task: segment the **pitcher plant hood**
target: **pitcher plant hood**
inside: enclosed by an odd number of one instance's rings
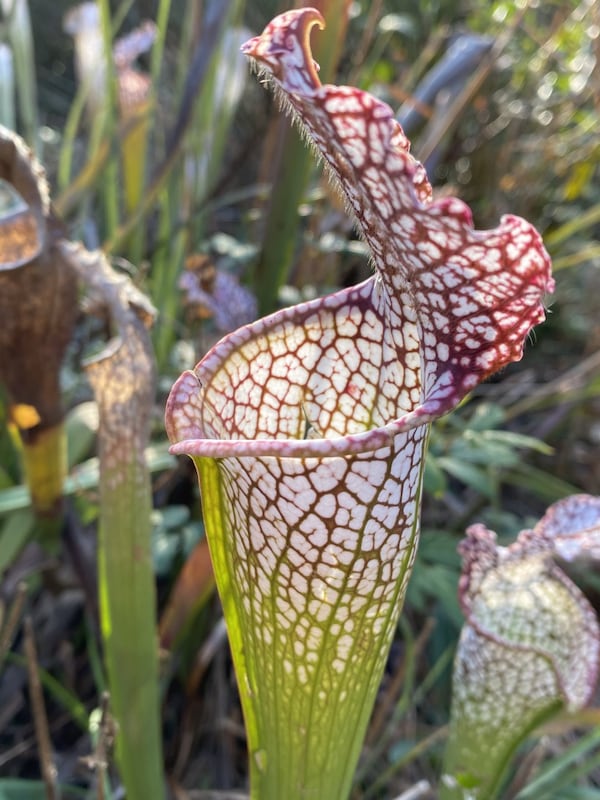
[[[408,142],[388,105],[354,87],[321,85],[310,51],[309,32],[324,23],[317,9],[307,8],[281,14],[242,48],[275,87],[340,190],[372,254],[374,275],[362,284],[278,312],[228,335],[194,369],[183,374],[173,389],[167,406],[167,425],[174,452],[217,457],[250,455],[303,457],[360,453],[389,444],[396,434],[428,422],[451,410],[479,382],[522,355],[523,343],[532,327],[544,319],[543,297],[553,289],[549,259],[539,234],[526,220],[506,214],[495,230],[475,231],[470,210],[461,200],[450,197],[435,199],[423,167],[410,155]]]

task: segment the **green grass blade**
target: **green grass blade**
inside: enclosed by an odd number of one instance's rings
[[[516,800],[542,800],[546,798],[556,797],[556,790],[570,784],[580,774],[585,774],[598,766],[600,755],[597,750],[600,745],[600,727],[593,730],[581,739],[564,754],[556,758],[526,787],[518,793]],[[581,759],[591,754],[590,758],[582,764]]]
[[[16,126],[16,112],[14,100],[15,87],[14,64],[13,55],[9,46],[0,42],[0,123],[11,130],[15,130]]]
[[[13,54],[17,88],[18,109],[24,137],[35,153],[39,151],[37,85],[35,66],[35,54],[30,14],[27,0],[15,0],[11,2],[3,0],[2,5],[4,12],[10,11],[8,18],[8,38]]]
[[[83,731],[87,731],[88,727],[88,713],[82,702],[53,676],[49,672],[38,665],[39,674],[42,685],[55,702],[67,711],[71,718]],[[16,664],[26,669],[27,665],[25,657],[17,653],[9,653],[6,657],[6,662]]]
[[[546,245],[553,250],[565,241],[578,233],[594,226],[600,221],[600,202],[588,208],[585,212],[578,215],[573,219],[565,223],[547,235],[545,238]]]

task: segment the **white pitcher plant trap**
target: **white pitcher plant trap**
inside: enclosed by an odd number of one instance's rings
[[[548,256],[534,227],[516,216],[504,216],[496,230],[474,231],[469,207],[456,198],[434,199],[423,167],[409,154],[409,145],[389,106],[357,88],[321,84],[308,42],[311,28],[324,25],[320,12],[308,7],[280,15],[242,48],[273,85],[320,156],[347,203],[373,256],[374,276],[359,285],[275,313],[226,336],[195,367],[178,378],[167,403],[166,422],[173,453],[191,455],[199,475],[207,534],[229,635],[247,729],[252,797],[267,800],[346,797],[402,604],[417,545],[422,474],[429,423],[454,408],[475,385],[522,354],[524,340],[533,326],[544,319],[543,295],[553,289]]]
[[[481,524],[471,526],[459,548],[464,561],[458,594],[466,619],[457,649],[453,678],[453,695],[449,736],[445,759],[445,771],[440,788],[440,800],[493,800],[501,795],[511,757],[528,734],[563,709],[572,713],[585,707],[593,698],[600,670],[600,625],[593,606],[560,566],[560,562],[600,562],[600,497],[577,494],[554,503],[533,529],[524,529],[509,547],[498,546],[496,534]]]

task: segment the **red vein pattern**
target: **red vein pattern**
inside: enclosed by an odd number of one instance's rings
[[[376,274],[363,285],[281,312],[231,335],[195,369],[180,379],[179,392],[190,402],[171,404],[169,416],[175,452],[200,452],[204,455],[292,455],[300,457],[323,453],[323,441],[337,454],[365,451],[390,442],[395,433],[432,420],[454,407],[478,382],[522,355],[523,343],[531,328],[545,317],[541,298],[553,289],[549,259],[539,235],[529,223],[515,216],[504,216],[498,229],[474,231],[469,208],[457,198],[431,199],[431,190],[422,166],[409,153],[409,144],[388,105],[353,87],[320,86],[308,42],[310,28],[323,22],[315,9],[303,9],[283,14],[243,48],[273,80],[340,187],[372,253]],[[225,404],[220,396],[227,384],[244,407],[232,416],[233,401]],[[312,424],[318,440],[306,442],[301,434],[304,417]],[[228,376],[218,375],[226,361]]]
[[[259,721],[247,727],[257,769],[277,771],[275,749],[285,761],[285,785],[275,782],[274,796],[344,797],[344,792],[334,780],[342,767],[348,785],[396,622],[415,553],[420,485],[427,423],[453,408],[477,382],[522,355],[523,342],[533,325],[543,319],[542,295],[553,288],[548,257],[537,232],[525,221],[508,215],[494,231],[474,231],[469,209],[457,198],[434,201],[423,167],[409,155],[409,144],[388,106],[356,88],[320,85],[309,47],[309,30],[323,21],[313,8],[284,13],[242,48],[272,80],[339,186],[371,250],[376,274],[360,285],[276,313],[228,335],[174,385],[167,403],[166,424],[174,453],[191,455],[198,465],[211,553],[228,623],[246,717]],[[257,744],[275,730],[270,753]],[[307,789],[304,795],[289,794],[292,785]],[[306,770],[310,770],[314,781],[306,788]]]

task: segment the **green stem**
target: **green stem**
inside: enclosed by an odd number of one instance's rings
[[[118,722],[117,757],[128,797],[132,799],[159,800],[164,798],[159,713],[158,668],[155,617],[155,590],[150,548],[150,526],[151,497],[148,477],[133,460],[122,473],[121,482],[112,490],[106,488],[108,481],[103,481],[99,537],[99,577],[101,622],[113,713]]]
[[[154,394],[154,368],[148,331],[128,307],[125,296],[111,302],[111,311],[118,323],[120,347],[107,349],[97,360],[87,363],[86,370],[99,406],[100,510],[98,537],[98,558],[100,618],[112,712],[117,724],[116,756],[128,800],[164,800],[164,790],[160,716],[158,649],[155,615],[156,605],[155,587],[151,550],[151,486],[144,451],[149,436],[151,411]]]
[[[491,758],[482,745],[490,735],[483,724],[478,726],[469,720],[467,733],[457,731],[451,727],[444,762],[444,777],[449,779],[440,781],[439,794],[440,800],[463,800],[467,797],[471,797],[475,800],[496,800],[504,784],[511,762],[519,747],[538,727],[552,718],[562,707],[562,703],[557,699],[535,715],[530,716],[523,727],[515,732],[514,736]],[[468,770],[462,771],[456,766],[459,762],[464,770],[464,750],[470,753],[471,763],[485,764],[484,780],[474,782]],[[466,736],[470,737],[471,746],[465,746]]]
[[[159,4],[156,21],[157,31],[157,36],[152,49],[151,58],[151,68],[150,68],[152,83],[156,90],[163,61],[164,48],[171,6],[171,0],[159,0]]]
[[[236,577],[233,537],[244,534],[232,529],[228,507],[230,502],[217,461],[209,458],[193,458],[199,473],[203,500],[203,512],[216,581],[223,606],[245,720],[250,764],[251,800],[305,800],[309,798],[340,800],[349,796],[354,772],[391,640],[402,605],[406,575],[416,543],[417,525],[406,533],[404,556],[392,592],[389,617],[384,624],[373,626],[373,611],[368,602],[358,608],[349,627],[348,652],[342,664],[337,658],[340,632],[335,609],[331,610],[331,620],[311,629],[307,616],[306,649],[289,635],[277,606],[277,588],[273,587],[270,601],[261,611],[264,628],[273,631],[271,647],[265,648],[260,633],[256,633],[257,619],[247,616],[247,608],[261,602],[259,590],[252,586],[245,593]],[[310,635],[319,636],[319,645],[310,659]],[[246,559],[251,567],[255,554],[250,550]],[[340,588],[339,602],[343,605],[347,600]],[[351,573],[348,579],[351,583],[355,576]]]

